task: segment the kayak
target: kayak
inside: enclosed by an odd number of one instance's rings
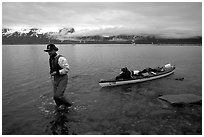
[[[115,86],[127,84],[130,84],[142,82],[153,80],[165,77],[170,75],[174,73],[175,69],[175,66],[170,64],[166,64],[166,65],[152,69],[150,69],[150,71],[143,73],[139,74],[141,75],[134,75],[136,74],[132,73],[132,78],[128,79],[124,79],[116,80],[115,78],[107,80],[102,79],[99,81],[99,85],[102,87]],[[157,70],[155,71],[152,70]],[[132,72],[134,72],[133,70]]]

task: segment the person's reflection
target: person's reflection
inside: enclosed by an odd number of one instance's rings
[[[68,119],[66,115],[68,114],[62,111],[56,111],[55,115],[54,120],[53,119],[50,123],[50,129],[53,135],[67,135],[69,134],[69,130],[68,123],[69,123]]]

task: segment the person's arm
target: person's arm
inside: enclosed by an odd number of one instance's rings
[[[61,57],[58,59],[58,63],[62,69],[58,71],[60,72],[59,73],[60,75],[67,74],[69,71],[70,70],[68,62],[65,57]]]

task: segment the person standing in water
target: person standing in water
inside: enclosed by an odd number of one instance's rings
[[[64,56],[57,54],[58,48],[53,44],[47,44],[47,49],[43,50],[48,53],[50,57],[49,60],[50,69],[50,73],[51,77],[54,77],[53,87],[54,91],[54,96],[53,98],[58,108],[70,107],[72,104],[64,97],[64,93],[66,89],[68,81],[68,76],[67,74],[69,71],[70,70],[69,65],[67,60]]]

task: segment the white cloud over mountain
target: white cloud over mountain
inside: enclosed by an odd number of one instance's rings
[[[160,3],[162,2],[154,3],[148,2],[144,3],[138,2],[95,2],[97,3],[79,2],[73,3],[67,2],[54,2],[56,3],[48,2],[28,2],[30,3],[22,2],[8,2],[3,2],[2,7],[2,26],[5,27],[17,29],[22,28],[40,28],[42,32],[58,31],[62,28],[74,28],[76,33],[68,34],[66,35],[95,35],[99,34],[104,35],[127,34],[140,34],[144,33],[149,34],[157,34],[166,37],[181,37],[198,36],[202,36],[202,2],[193,3],[177,2]]]

